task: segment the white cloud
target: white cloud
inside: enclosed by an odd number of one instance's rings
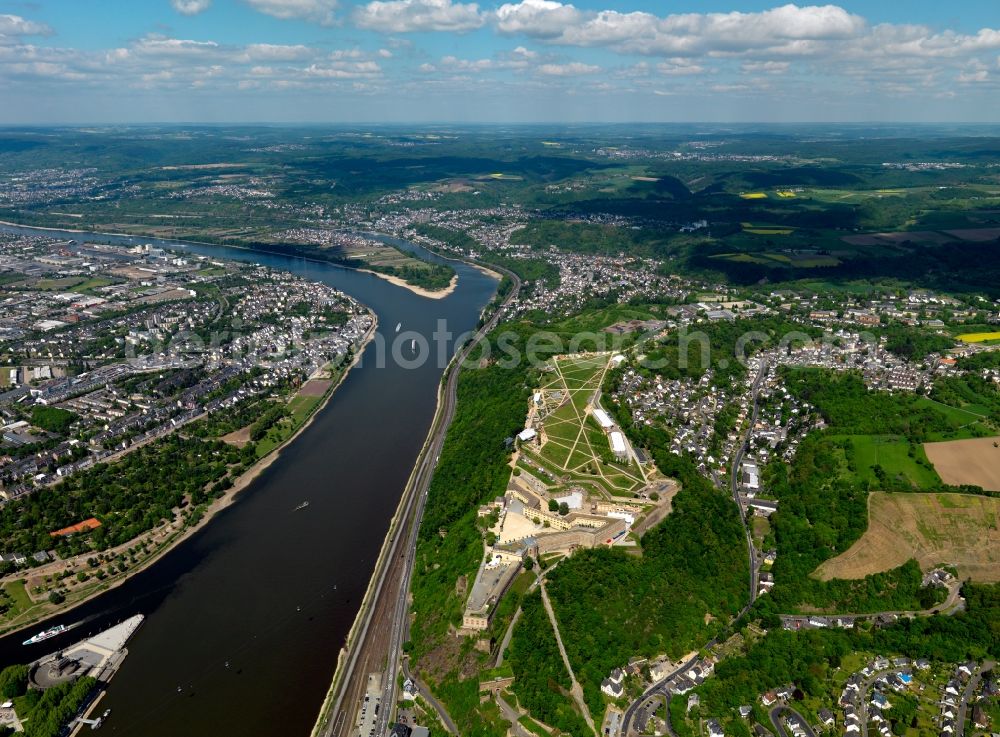
[[[711,91],[719,93],[730,93],[743,92],[750,89],[748,85],[742,84],[717,84],[710,87]]]
[[[495,14],[497,27],[502,33],[513,34],[524,34],[539,38],[552,39],[559,37],[566,28],[579,24],[583,14],[573,6],[550,0],[523,0],[515,4],[505,4],[499,7]]]
[[[374,0],[367,4],[356,8],[353,16],[355,24],[362,28],[383,32],[404,33],[419,31],[444,31],[461,32],[473,30],[482,26],[485,22],[477,4],[452,3],[451,0]]]
[[[985,69],[981,69],[976,71],[962,72],[957,76],[957,81],[964,84],[989,82],[989,72]]]
[[[139,40],[128,49],[118,51],[121,57],[125,58],[132,55],[170,57],[202,57],[219,55],[223,51],[219,44],[213,41],[201,41],[170,38],[158,35],[149,35]]]
[[[205,11],[210,7],[212,0],[171,0],[172,7],[178,12],[184,15],[195,15]]]
[[[304,70],[306,76],[330,79],[353,79],[377,76],[381,75],[382,71],[379,65],[373,61],[348,62],[344,61],[335,61],[324,65],[312,64]]]
[[[678,56],[699,55],[713,51],[736,52],[776,45],[790,41],[845,39],[855,37],[867,27],[864,19],[833,5],[801,7],[791,4],[760,12],[700,13],[673,14],[661,17],[646,12],[582,11],[572,5],[550,0],[522,0],[518,3],[502,5],[495,13],[497,29],[503,33],[518,33],[560,44],[578,46],[608,46],[631,52]]]
[[[450,71],[471,72],[478,72],[493,69],[496,63],[490,59],[467,60],[458,58],[453,56],[447,56],[442,59],[439,67]]]
[[[338,5],[338,0],[244,0],[252,7],[260,12],[282,20],[296,19],[319,23],[325,25],[332,25],[335,20],[334,12]]]
[[[588,75],[597,73],[601,71],[601,67],[580,62],[569,62],[571,63],[559,64],[551,63],[547,64],[543,64],[538,67],[538,72],[543,75],[564,77]]]
[[[950,30],[939,33],[932,33],[926,26],[881,24],[872,29],[872,48],[883,54],[893,56],[914,56],[932,58],[953,57],[971,53],[1000,49],[1000,30],[982,28],[975,35],[960,34]]]
[[[258,61],[295,61],[309,58],[314,55],[314,51],[305,45],[282,45],[261,43],[247,45],[243,53],[239,55],[238,60],[243,62]]]
[[[788,71],[790,67],[790,62],[784,61],[756,61],[752,62],[743,62],[740,67],[743,72],[754,74],[766,73],[767,74],[781,74]]]
[[[694,64],[687,60],[680,58],[675,58],[657,64],[656,70],[662,75],[671,76],[686,76],[702,74],[706,71],[701,65]]]
[[[28,20],[20,16],[9,14],[0,14],[0,37],[7,36],[22,36],[49,35],[52,33],[52,29],[44,23],[40,23]]]

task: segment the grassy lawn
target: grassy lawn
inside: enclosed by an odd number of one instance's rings
[[[263,458],[289,439],[303,424],[323,401],[323,396],[304,396],[296,395],[288,403],[289,416],[276,425],[262,438],[256,443],[256,452],[257,458]]]
[[[117,283],[113,280],[105,278],[95,277],[77,285],[75,290],[89,294],[94,294],[97,289]]]
[[[921,445],[912,445],[900,436],[883,436],[863,435],[861,436],[845,436],[853,445],[855,457],[855,477],[875,485],[879,484],[879,478],[873,469],[876,465],[880,466],[888,477],[906,479],[913,488],[924,489],[938,487],[942,481],[931,466]]]
[[[323,396],[296,396],[289,402],[288,407],[291,414],[293,423],[296,428],[308,417],[323,400]]]
[[[81,277],[63,277],[65,278],[41,279],[34,284],[34,288],[43,291],[60,291],[76,287],[86,281]]]
[[[29,596],[26,590],[25,581],[21,579],[4,585],[4,590],[13,602],[11,611],[8,613],[12,615],[23,612],[34,605]]]
[[[565,358],[551,363],[553,369],[541,387],[547,414],[542,422],[546,442],[539,450],[525,448],[526,457],[536,461],[557,476],[579,481],[593,481],[613,496],[630,496],[644,484],[643,474],[636,468],[605,463],[610,457],[609,439],[592,416],[588,419],[590,401],[598,390],[609,360],[607,355],[579,358]]]
[[[976,408],[975,405],[969,405],[964,408],[955,407],[935,401],[926,397],[923,397],[917,400],[918,406],[927,406],[945,415],[950,421],[959,426],[978,422],[983,419],[984,412],[980,411],[981,408]]]

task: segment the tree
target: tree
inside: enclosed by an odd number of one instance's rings
[[[554,499],[550,499],[548,502],[548,508],[550,512],[555,512],[559,510],[560,506],[558,502]]]
[[[57,605],[62,604],[65,600],[65,596],[61,592],[57,591],[52,591],[49,595],[48,599],[51,604]]]
[[[569,507],[567,502],[563,502],[558,505],[558,511],[561,516],[566,516],[569,512]]]
[[[523,567],[527,571],[533,570],[534,566],[534,559],[529,555],[525,555],[522,560]]]

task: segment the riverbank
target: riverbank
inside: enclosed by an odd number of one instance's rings
[[[333,260],[327,260],[275,250],[229,243],[218,243],[188,239],[171,239],[160,236],[146,236],[139,234],[93,231],[64,227],[58,228],[24,224],[0,220],[0,226],[5,226],[58,233],[69,233],[96,236],[106,236],[118,238],[141,239],[147,238],[169,242],[173,240],[179,246],[186,244],[230,248],[245,251],[297,258],[308,262],[321,263],[345,269],[371,274],[392,284],[408,290],[420,296],[431,299],[441,299],[450,295],[455,291],[458,281],[457,274],[453,275],[448,286],[440,290],[430,290],[410,283],[399,277],[378,272],[371,269],[346,264]],[[500,279],[500,275],[475,263],[470,261],[470,265],[486,274]]]
[[[165,538],[159,547],[146,558],[116,577],[108,579],[78,598],[68,598],[64,604],[56,605],[46,602],[38,602],[39,611],[37,615],[0,631],[4,636],[27,629],[39,621],[65,614],[123,584],[208,525],[220,512],[233,504],[237,496],[279,458],[281,453],[312,425],[313,421],[326,406],[350,372],[360,360],[365,348],[374,336],[379,324],[375,312],[368,308],[373,323],[355,349],[351,362],[345,366],[310,413],[292,434],[234,480],[233,485],[221,495],[206,506],[200,519],[194,524],[181,527]],[[136,538],[115,548],[117,550],[130,548],[155,535],[176,526],[178,521],[176,517],[164,525],[145,532]],[[88,552],[59,562],[58,570],[86,570],[86,559],[94,556],[94,551]],[[3,584],[30,578],[31,569],[7,576]],[[332,370],[330,363],[322,371]],[[290,403],[295,397],[297,393],[288,398]],[[311,378],[316,378],[319,372],[315,372]]]
[[[443,289],[434,291],[411,284],[403,279],[399,277],[363,268],[357,270],[366,273],[371,274],[396,286],[404,288],[419,296],[431,299],[441,299],[448,296],[454,292],[457,286],[458,280],[457,274],[453,275],[448,286]]]

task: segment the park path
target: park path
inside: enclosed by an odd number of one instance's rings
[[[555,635],[556,641],[566,669],[571,679],[571,694],[579,707],[584,718],[593,733],[597,732],[596,728],[585,701],[582,689],[576,678],[561,638],[558,624],[543,582],[541,586],[541,596]]]

